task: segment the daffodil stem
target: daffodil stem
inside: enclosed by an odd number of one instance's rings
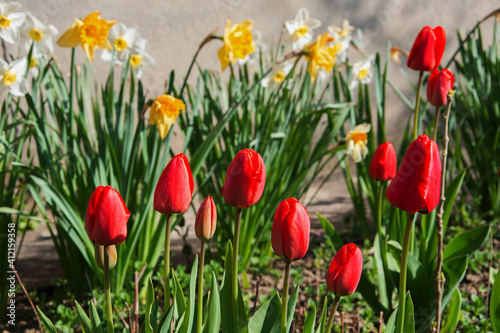
[[[200,333],[202,332],[203,314],[203,283],[204,279],[203,274],[204,267],[205,251],[206,242],[201,242],[200,256],[199,269],[198,293],[198,306],[197,317],[198,315],[197,322],[197,332]]]
[[[403,331],[405,316],[404,318],[405,310],[406,282],[407,274],[407,267],[410,237],[414,221],[415,214],[408,213],[405,230],[403,242],[403,246],[402,250],[400,271],[399,292],[399,300],[397,318],[397,326],[396,333],[402,333]]]
[[[416,103],[415,101],[414,120],[413,137],[412,141],[417,139],[418,133],[419,113],[420,96],[423,79],[424,72],[420,71],[417,88]]]
[[[448,100],[446,113],[443,115],[444,121],[444,128],[443,137],[444,143],[442,168],[441,183],[441,194],[438,213],[437,214],[436,224],[437,234],[437,266],[436,266],[434,282],[436,297],[436,325],[437,333],[439,333],[442,319],[442,299],[445,280],[442,274],[443,256],[444,247],[443,240],[443,220],[445,199],[445,182],[447,159],[447,153],[449,140],[448,131],[449,116],[453,99],[453,94],[448,92]]]
[[[74,114],[73,105],[74,94],[75,72],[75,48],[72,48],[70,68],[70,76],[69,107],[69,120],[68,124],[69,128],[69,133],[72,138],[73,130],[73,118]]]
[[[334,301],[333,305],[329,318],[327,325],[325,329],[324,333],[328,333],[332,330],[331,329],[335,315],[340,299],[340,296],[336,295]]]
[[[165,239],[164,252],[164,302],[165,312],[167,311],[170,305],[170,244],[171,222],[172,214],[167,214],[166,219]]]
[[[110,281],[109,258],[109,246],[105,245],[104,248],[104,280],[105,296],[105,300],[107,323],[107,329],[108,333],[114,333],[113,321],[112,306],[110,288]]]
[[[242,212],[242,208],[236,208],[235,225],[234,234],[233,251],[232,280],[233,300],[234,304],[233,308],[235,312],[234,315],[234,321],[236,326],[235,328],[235,332],[239,332],[239,323],[238,294],[239,296],[238,289],[238,255],[239,243],[240,225]]]
[[[433,131],[433,135],[432,140],[436,142],[437,138],[437,133],[438,125],[439,121],[440,107],[436,107],[434,122]]]
[[[281,324],[281,333],[287,333],[287,320],[288,298],[289,287],[290,273],[291,263],[288,259],[284,259],[286,260],[286,264],[284,274],[284,281],[283,288],[282,303]]]

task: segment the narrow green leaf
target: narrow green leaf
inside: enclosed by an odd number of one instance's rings
[[[398,309],[396,308],[392,313],[386,325],[385,330],[381,330],[384,332],[389,333],[393,333],[396,331],[396,327],[397,315]]]
[[[171,330],[171,325],[174,311],[174,307],[175,306],[171,305],[168,310],[162,317],[160,320],[158,327],[159,331],[159,333],[169,333]]]
[[[197,284],[196,284],[198,272],[198,257],[197,254],[193,263],[192,268],[190,279],[189,290],[188,305],[187,303],[186,317],[184,321],[181,329],[181,333],[187,333],[192,331],[193,322],[194,320],[194,316],[196,311],[195,304],[196,288]],[[203,302],[202,297],[199,301]]]
[[[500,333],[500,274],[497,274],[495,281],[493,285],[491,294],[489,308],[490,306],[490,313],[492,325],[495,333]]]
[[[173,280],[174,288],[174,293],[173,297],[175,301],[174,302],[174,321],[177,323],[181,322],[181,316],[183,316],[186,310],[186,303],[183,291],[173,268],[172,268],[171,272],[171,276]]]
[[[83,333],[90,333],[91,331],[91,325],[89,317],[87,315],[83,309],[77,301],[75,299],[75,304],[77,312],[77,314],[79,318]]]
[[[441,328],[441,332],[455,332],[460,317],[461,307],[461,301],[462,303],[461,294],[459,288],[455,288],[449,303],[448,304],[443,313],[443,318]]]
[[[40,310],[38,306],[36,308],[38,313],[40,316],[42,323],[48,331],[52,333],[56,333],[58,332],[53,324],[49,318]]]
[[[277,292],[273,297],[264,303],[255,313],[250,320],[248,325],[249,333],[253,333],[270,332],[280,316],[281,310],[281,301]]]
[[[454,237],[445,248],[443,255],[443,260],[446,261],[458,257],[469,255],[481,247],[483,243],[487,238],[491,230],[491,225],[486,225],[461,233]]]
[[[314,332],[317,333],[322,333],[326,327],[327,315],[328,311],[328,307],[327,296],[325,296],[321,315],[319,319],[319,323],[316,331]]]
[[[404,321],[403,332],[408,333],[414,333],[415,331],[415,323],[414,308],[410,292],[407,292],[405,304],[405,312]]]
[[[152,325],[151,320],[152,309],[154,301],[154,288],[151,277],[150,279],[149,277],[146,294],[145,316],[145,332],[148,333],[154,333]]]
[[[305,319],[305,325],[304,323],[303,333],[313,333],[314,331],[316,316],[316,309],[314,306],[312,309],[307,315]]]
[[[90,305],[89,315],[91,323],[92,329],[92,333],[102,333],[103,331],[101,321],[99,317],[99,315],[93,301],[89,301]]]
[[[205,333],[218,333],[220,329],[221,322],[220,301],[219,292],[218,290],[217,279],[214,272],[212,270],[212,283],[208,298],[208,307],[202,331]]]

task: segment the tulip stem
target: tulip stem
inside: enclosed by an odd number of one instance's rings
[[[333,305],[329,318],[326,328],[324,332],[324,333],[328,333],[332,330],[331,329],[335,315],[340,299],[340,296],[336,295],[334,301]]]
[[[399,289],[399,301],[397,317],[397,326],[396,333],[402,333],[403,331],[405,316],[404,318],[405,310],[406,282],[407,274],[407,267],[410,238],[414,221],[415,214],[408,214],[403,242],[403,246],[401,258],[400,274]]]
[[[201,242],[200,259],[199,266],[198,299],[198,311],[197,316],[198,314],[197,325],[197,332],[200,333],[202,332],[203,306],[203,284],[204,278],[203,274],[204,266],[205,252],[205,248],[206,242]]]
[[[284,260],[286,260],[286,264],[284,274],[284,281],[283,288],[282,303],[281,324],[281,333],[287,333],[287,317],[288,299],[289,285],[290,275],[291,261],[287,259]]]
[[[414,116],[414,120],[413,137],[412,141],[416,140],[418,135],[419,112],[420,96],[421,92],[421,88],[423,80],[424,71],[420,71],[418,82],[416,100],[415,105]]]
[[[166,214],[166,225],[165,234],[164,257],[164,301],[165,313],[170,306],[170,242],[171,224],[172,214]]]
[[[380,181],[379,188],[377,206],[377,231],[382,237],[382,207],[384,183],[383,181]]]
[[[444,246],[443,241],[443,221],[445,197],[445,188],[448,142],[449,144],[448,129],[448,123],[451,106],[453,99],[453,93],[449,92],[448,95],[448,100],[446,113],[443,115],[444,121],[444,128],[443,137],[444,143],[442,168],[441,183],[441,193],[438,213],[437,214],[436,225],[438,241],[437,248],[437,266],[436,266],[434,282],[436,297],[436,323],[437,333],[439,333],[442,319],[442,298],[445,280],[442,273],[443,257]]]
[[[235,332],[239,332],[239,320],[238,297],[238,255],[239,243],[240,225],[242,213],[242,208],[236,207],[235,227],[234,231],[233,254],[233,259],[232,276],[233,282],[232,280],[233,300],[234,304],[233,308],[235,312],[234,315],[234,321],[236,326],[235,328]]]
[[[438,106],[437,105],[436,109],[434,121],[433,134],[432,140],[436,142],[437,138],[437,133],[439,118],[440,111],[440,107]]]
[[[114,333],[113,323],[112,306],[110,288],[110,281],[109,258],[109,246],[105,245],[104,248],[104,279],[105,297],[106,309],[107,325],[107,329],[108,333]]]

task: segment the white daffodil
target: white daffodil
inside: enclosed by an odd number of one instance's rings
[[[358,83],[366,84],[370,83],[373,77],[373,73],[371,69],[372,67],[373,56],[370,56],[362,61],[358,62],[353,65],[353,70],[351,82],[349,87],[352,89],[356,88],[360,84]]]
[[[146,52],[147,42],[145,39],[138,39],[135,43],[131,51],[131,54],[129,59],[129,63],[136,77],[139,78],[142,76],[142,71],[144,66],[151,66],[155,64],[155,60]]]
[[[261,84],[262,86],[267,88],[272,89],[279,87],[283,82],[288,87],[290,87],[294,80],[290,79],[285,79],[293,67],[293,64],[287,62],[283,62],[273,69],[269,75],[262,79]]]
[[[113,47],[115,51],[115,62],[120,65],[126,62],[129,58],[133,51],[135,44],[138,39],[137,27],[131,27],[129,28],[119,22],[110,28],[108,38]],[[112,50],[103,50],[101,56],[104,61],[110,61],[112,56]]]
[[[346,149],[346,154],[352,156],[353,160],[357,163],[362,161],[366,156],[368,152],[367,143],[367,134],[371,129],[371,125],[367,123],[363,123],[354,127],[354,129],[348,132],[345,138],[347,150]]]
[[[300,8],[294,20],[290,20],[285,23],[285,29],[286,27],[285,35],[283,39],[286,44],[292,44],[293,51],[298,51],[303,49],[305,45],[312,41],[313,35],[312,30],[321,26],[321,22],[319,20],[315,19],[309,17],[309,12],[304,8]]]
[[[26,58],[22,58],[9,63],[7,63],[0,58],[0,96],[5,97],[9,92],[15,96],[24,96],[28,91],[28,83],[24,76],[26,71],[27,63]]]
[[[36,18],[30,13],[27,13],[26,19],[20,30],[20,41],[25,44],[25,49],[29,50],[33,42],[41,43],[46,46],[50,53],[53,53],[52,37],[58,34],[58,30],[51,24],[47,25],[44,24]]]
[[[330,26],[327,28],[330,35],[334,38],[333,43],[334,47],[336,51],[336,57],[339,62],[345,62],[348,48],[352,39],[352,31],[355,29],[349,23],[347,19],[344,19],[342,27],[336,26]]]
[[[24,22],[26,18],[26,14],[23,12],[21,12],[22,5],[17,2],[11,2],[9,3],[0,3],[0,38],[6,42],[11,44],[17,42],[20,38],[20,28]]]
[[[43,58],[45,54],[40,53],[37,48],[33,48],[31,56],[31,58],[29,61],[29,63],[27,62],[29,68],[29,72],[33,77],[37,77],[39,73],[39,68],[40,62]]]
[[[261,38],[261,32],[259,31],[254,31],[252,32],[253,38],[253,42],[255,47],[255,51],[251,53],[246,55],[244,59],[237,59],[238,64],[242,66],[243,65],[249,63],[247,64],[252,64],[258,61],[260,54],[264,54],[267,50],[268,49],[267,45],[262,42]]]

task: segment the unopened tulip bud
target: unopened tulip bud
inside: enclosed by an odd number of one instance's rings
[[[452,90],[454,83],[454,77],[452,72],[446,68],[441,71],[437,68],[430,74],[427,86],[427,98],[432,105],[438,107],[447,105],[448,99],[448,94],[450,90]]]
[[[195,232],[196,236],[201,242],[205,242],[212,237],[214,233],[216,228],[217,218],[217,213],[215,204],[212,197],[208,196],[203,202],[199,208],[196,216],[195,225]]]
[[[262,157],[258,153],[251,149],[244,149],[237,154],[227,170],[226,178],[222,190],[223,197],[228,204],[234,207],[245,208],[251,206],[257,202],[261,197],[265,186],[266,174],[265,166]]]
[[[305,255],[309,246],[310,224],[310,219],[308,213],[303,205],[296,198],[289,198],[281,202],[278,207],[273,222],[271,238],[273,250],[277,255],[290,261],[302,259]]]
[[[434,29],[426,26],[420,32],[415,40],[407,60],[407,66],[412,69],[418,71],[426,71],[428,72],[433,70],[439,66],[444,52],[446,40],[446,34],[444,29],[440,26],[435,27]]]
[[[372,158],[369,169],[369,173],[370,177],[376,180],[386,181],[390,179],[394,178],[397,170],[397,160],[395,150],[393,146],[390,142],[385,142],[378,147],[375,152]]]
[[[336,295],[339,296],[344,296],[351,295],[356,289],[359,283],[362,272],[362,268],[363,260],[361,251],[355,244],[352,243],[342,246],[332,260],[326,279],[328,289]]]
[[[103,245],[95,244],[95,258],[97,266],[103,270],[104,268],[104,247]],[[111,245],[110,247],[109,245],[109,268],[110,270],[116,265],[117,261],[117,253],[115,245]]]

